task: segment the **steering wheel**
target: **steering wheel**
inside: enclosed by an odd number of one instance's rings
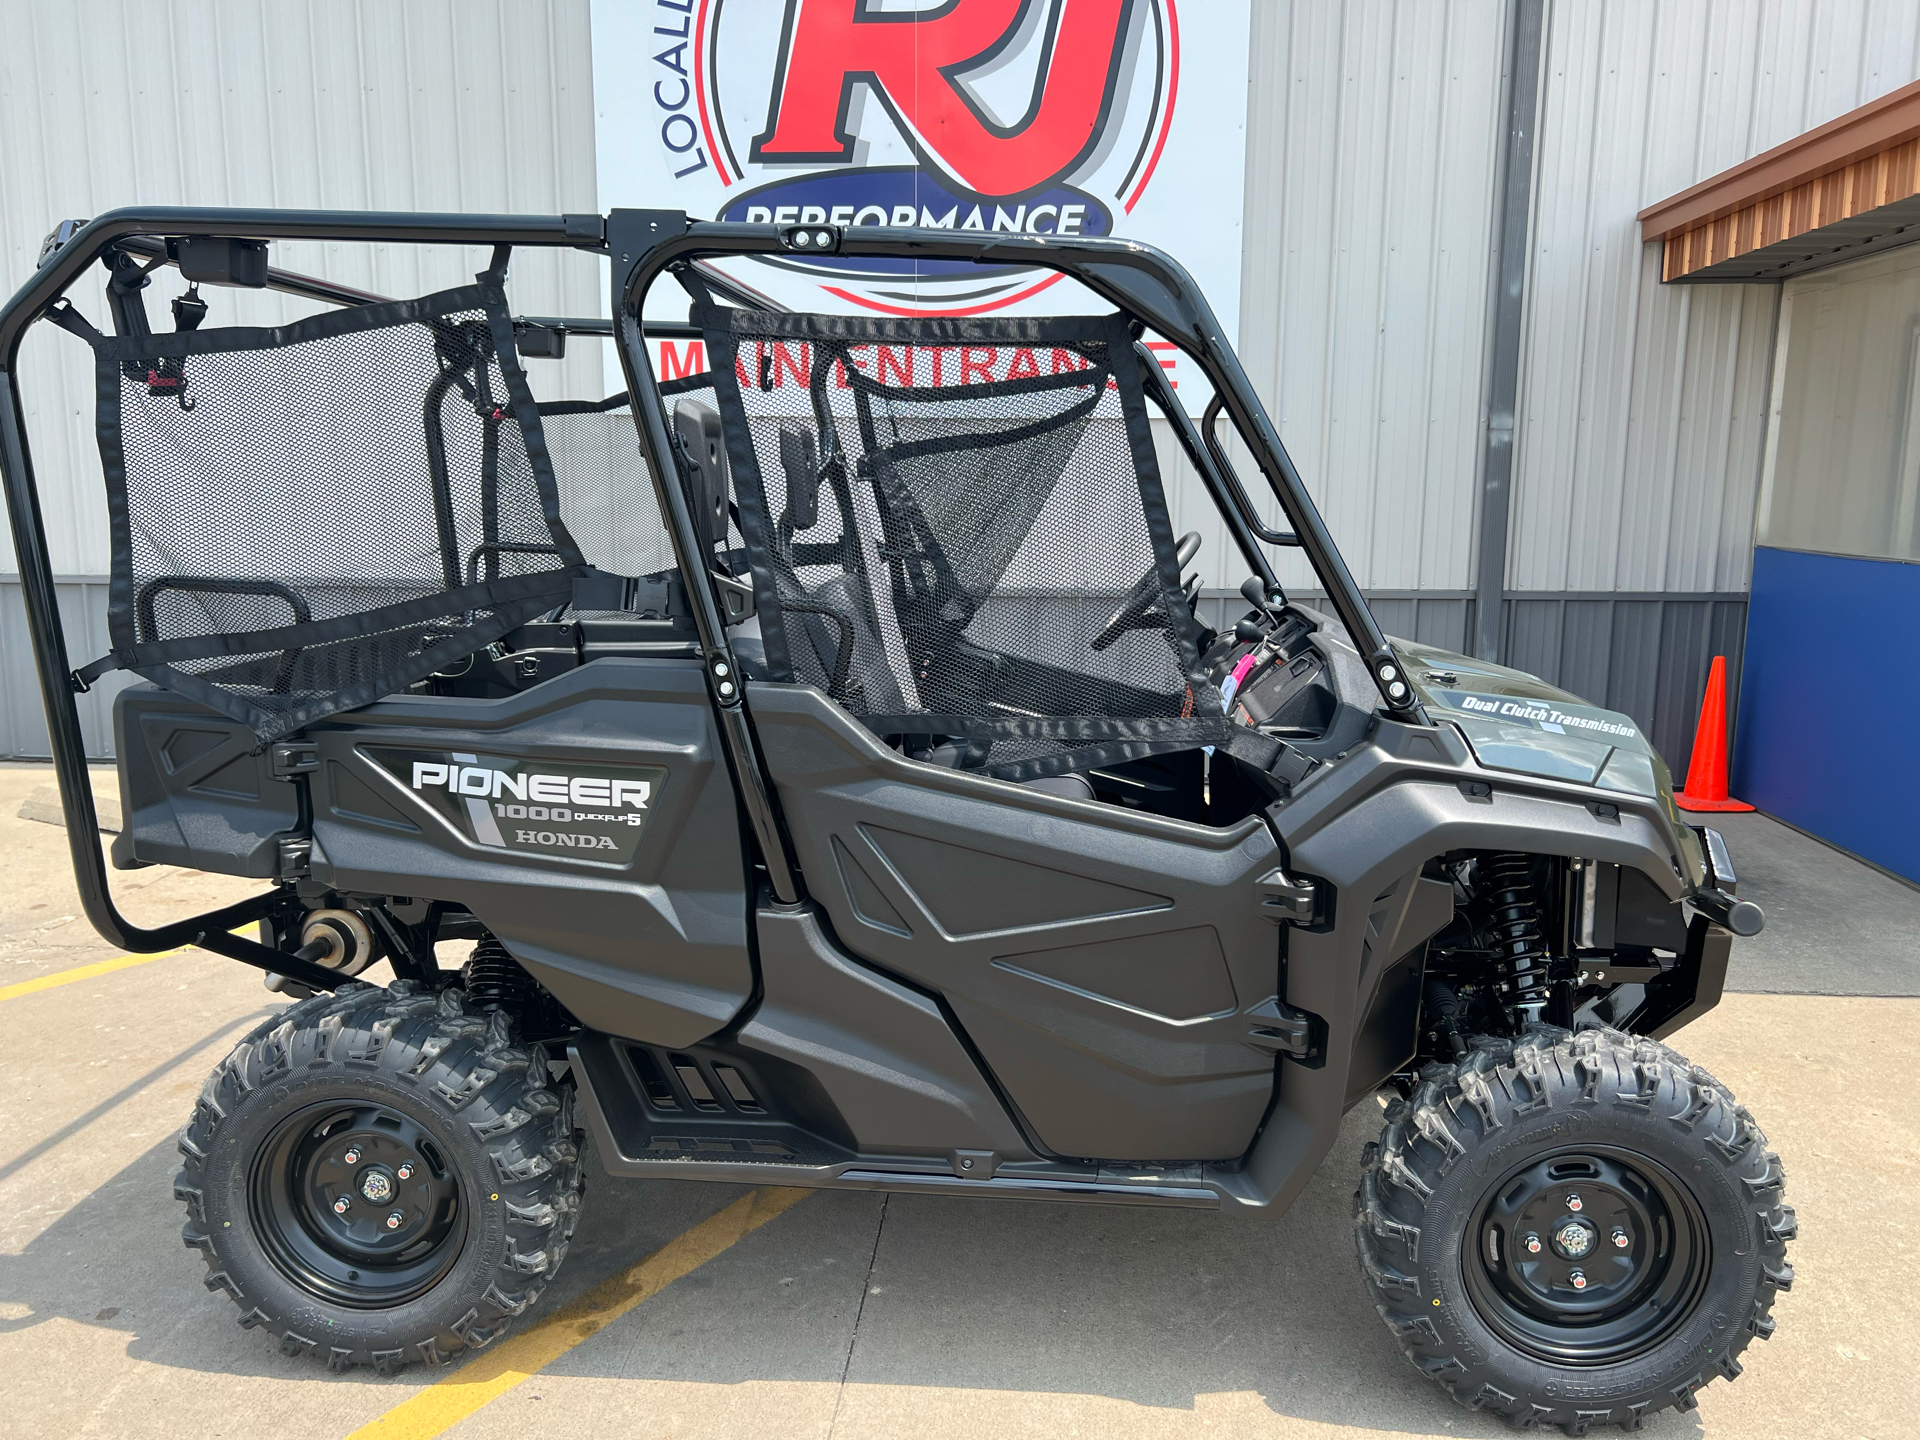
[[[1135,629],[1166,628],[1169,618],[1163,614],[1154,616],[1154,608],[1165,596],[1157,566],[1150,568],[1132,588],[1090,644],[1092,650],[1101,651],[1111,646],[1124,634]],[[1176,566],[1181,570],[1194,558],[1201,546],[1201,535],[1197,532],[1188,532],[1177,541]]]

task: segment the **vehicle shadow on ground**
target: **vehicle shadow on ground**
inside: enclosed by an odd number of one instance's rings
[[[236,1036],[249,1022],[262,1020],[276,1013],[275,1008],[267,1007],[216,1027],[67,1124],[0,1165],[0,1181],[5,1181],[109,1114],[133,1097],[171,1075],[184,1062],[230,1036]]]
[[[549,1376],[729,1384],[786,1381],[1105,1397],[1153,1408],[1192,1411],[1204,1396],[1255,1394],[1275,1416],[1417,1434],[1504,1436],[1505,1423],[1460,1409],[1409,1367],[1366,1300],[1356,1271],[1348,1210],[1360,1145],[1376,1131],[1377,1111],[1365,1104],[1348,1118],[1338,1145],[1289,1214],[1275,1220],[1186,1211],[831,1193],[815,1195],[547,1367]],[[150,1149],[0,1266],[0,1304],[20,1318],[0,1321],[0,1333],[18,1332],[57,1317],[125,1332],[129,1359],[204,1373],[335,1384],[402,1386],[361,1371],[329,1379],[313,1361],[283,1358],[264,1337],[238,1328],[230,1301],[202,1290],[202,1258],[179,1244],[180,1210],[170,1196],[178,1155],[171,1140]],[[588,1202],[565,1272],[540,1306],[542,1312],[631,1263],[744,1192],[733,1186],[609,1179],[590,1153]],[[1651,1418],[1648,1432],[1678,1439],[1701,1431],[1695,1413]]]

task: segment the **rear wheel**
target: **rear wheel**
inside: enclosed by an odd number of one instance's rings
[[[183,1238],[206,1257],[208,1289],[225,1290],[241,1309],[240,1323],[268,1331],[287,1354],[316,1353],[337,1370],[364,1363],[389,1374],[412,1362],[441,1363],[491,1342],[536,1299],[561,1262],[577,1216],[582,1185],[569,1087],[551,1082],[544,1048],[517,1043],[507,1016],[471,1014],[461,990],[424,994],[402,981],[389,990],[354,984],[296,1005],[246,1037],[210,1076],[180,1142],[185,1163],[175,1187],[189,1214]]]
[[[1573,1035],[1543,1028],[1517,1042],[1478,1040],[1463,1064],[1429,1067],[1412,1097],[1390,1107],[1382,1140],[1367,1147],[1355,1211],[1361,1266],[1372,1299],[1413,1363],[1469,1407],[1491,1409],[1522,1425],[1557,1425],[1574,1436],[1610,1422],[1633,1428],[1652,1410],[1693,1407],[1695,1392],[1715,1376],[1736,1377],[1745,1345],[1772,1334],[1772,1298],[1792,1283],[1784,1249],[1795,1232],[1793,1211],[1783,1203],[1783,1171],[1751,1117],[1708,1073],[1658,1043],[1598,1029]]]

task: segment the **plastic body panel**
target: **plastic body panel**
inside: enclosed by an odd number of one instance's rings
[[[701,1173],[714,1164],[769,1165],[821,1173],[853,1162],[852,1141],[826,1093],[812,1073],[766,1055],[748,1052],[729,1042],[678,1047],[641,1046],[586,1030],[572,1037],[569,1048],[580,1067],[575,1079],[596,1104],[592,1121],[604,1159],[613,1173],[662,1166]]]
[[[1547,779],[1487,770],[1477,765],[1463,737],[1451,725],[1415,726],[1376,717],[1364,743],[1316,773],[1268,812],[1287,849],[1290,873],[1312,878],[1331,902],[1312,926],[1288,926],[1284,999],[1326,1021],[1326,1062],[1318,1068],[1285,1065],[1275,1106],[1243,1168],[1214,1176],[1224,1192],[1246,1205],[1282,1209],[1292,1202],[1335,1141],[1342,1112],[1371,1091],[1373,1070],[1394,1047],[1366,1025],[1379,1000],[1389,1021],[1397,1002],[1381,987],[1409,946],[1402,938],[1380,941],[1380,905],[1402,892],[1414,933],[1425,928],[1423,913],[1439,914],[1421,895],[1421,868],[1432,858],[1457,849],[1506,850],[1597,859],[1641,870],[1655,888],[1677,900],[1689,891],[1676,865],[1683,852],[1673,819],[1658,800],[1606,793]],[[1683,978],[1690,997],[1695,976]]]
[[[1227,1159],[1245,1152],[1273,1095],[1273,1057],[1246,1044],[1249,1011],[1278,990],[1279,929],[1259,913],[1253,881],[1280,862],[1272,835],[1257,817],[1219,830],[1057,796],[905,759],[884,746],[817,690],[753,682],[747,689],[751,714],[809,889],[849,951],[941,995],[1043,1149],[1060,1156],[1163,1161]]]
[[[1401,877],[1369,907],[1358,979],[1363,987],[1371,983],[1372,993],[1351,1046],[1346,1103],[1349,1107],[1370,1093],[1415,1055],[1427,941],[1454,918],[1453,886],[1414,874]]]
[[[455,901],[471,910],[577,1017],[603,1033],[664,1045],[689,1045],[726,1025],[752,994],[743,852],[733,783],[722,760],[702,667],[689,659],[607,659],[581,667],[518,695],[500,700],[400,696],[309,730],[321,763],[313,775],[313,877],[343,891]],[[664,775],[652,787],[649,814],[629,864],[565,854],[539,855],[484,846],[459,830],[372,755],[392,751],[435,751],[502,756]]]
[[[777,1056],[811,1072],[825,1090],[863,1154],[946,1154],[956,1150],[986,1150],[1006,1160],[1029,1154],[1019,1131],[932,999],[854,962],[825,935],[818,914],[810,908],[762,909],[756,919],[764,998],[737,1037],[742,1048]]]
[[[269,878],[277,872],[277,837],[299,832],[300,794],[296,784],[274,778],[267,753],[255,754],[256,738],[244,724],[145,682],[123,690],[114,698],[114,726],[125,826],[113,849],[116,864],[165,864],[252,878]]]
[[[954,1154],[992,1158],[976,1165],[982,1180],[998,1164],[1033,1160],[1012,1120],[932,999],[857,963],[836,945],[814,906],[764,905],[755,918],[764,989],[749,1021],[710,1046],[675,1047],[651,1078],[666,1094],[653,1095],[623,1046],[591,1033],[575,1041],[584,1090],[595,1102],[586,1111],[609,1167],[617,1173],[752,1179],[774,1174],[826,1184],[850,1167],[955,1173]],[[664,1073],[680,1066],[700,1067],[713,1098],[704,1104]],[[754,1103],[744,1108],[722,1089],[728,1067],[745,1077]],[[696,1149],[674,1149],[674,1135],[699,1137]]]

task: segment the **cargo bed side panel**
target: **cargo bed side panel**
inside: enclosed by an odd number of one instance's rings
[[[604,659],[504,700],[399,696],[311,730],[321,762],[314,776],[314,875],[343,891],[435,899],[465,905],[588,1026],[616,1035],[662,1045],[692,1044],[731,1020],[752,992],[743,855],[735,794],[720,752],[699,663],[680,659]]]

